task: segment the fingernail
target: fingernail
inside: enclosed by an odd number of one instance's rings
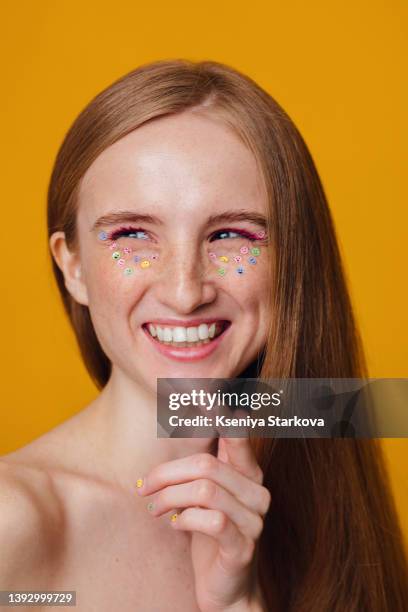
[[[175,522],[177,520],[178,514],[179,513],[175,513],[171,515],[170,520],[171,522]]]
[[[147,506],[147,508],[150,512],[151,511],[154,509],[154,504],[153,502],[149,502]]]

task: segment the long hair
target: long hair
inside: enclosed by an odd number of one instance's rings
[[[86,171],[102,151],[147,121],[192,109],[221,117],[252,151],[260,168],[268,195],[268,227],[273,246],[270,276],[270,298],[271,318],[265,346],[254,367],[257,376],[268,378],[358,377],[367,375],[362,346],[355,324],[332,220],[324,191],[309,150],[293,122],[276,101],[249,77],[221,63],[206,61],[171,60],[144,65],[122,77],[96,96],[79,115],[67,133],[56,158],[48,190],[48,232],[64,231],[70,248],[76,248],[76,217],[79,185]],[[264,600],[268,608],[294,612],[401,612],[408,610],[408,573],[397,516],[379,443],[369,439],[277,439],[262,438],[251,440],[272,500],[258,545],[257,570]],[[93,380],[100,389],[108,382],[112,365],[98,342],[87,307],[76,303],[66,289],[61,271],[52,259],[53,269],[67,314],[74,329],[84,362]]]

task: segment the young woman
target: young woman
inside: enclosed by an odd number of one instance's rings
[[[1,532],[0,589],[76,590],[78,610],[162,612],[268,611],[273,612],[402,612],[408,609],[407,572],[401,535],[379,445],[375,440],[334,439],[156,438],[156,378],[307,377],[358,377],[366,374],[326,198],[309,151],[292,121],[272,98],[248,77],[220,63],[177,60],[153,63],[132,71],[99,94],[74,121],[58,153],[49,186],[48,225],[55,276],[86,366],[101,392],[97,399],[71,419],[1,460]]]

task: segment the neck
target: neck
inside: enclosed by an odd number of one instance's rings
[[[216,454],[218,443],[217,438],[157,438],[157,416],[156,393],[132,380],[119,370],[114,368],[108,383],[90,408],[90,414],[92,421],[92,430],[98,438],[104,457],[103,477],[126,488],[134,488],[137,479],[142,478],[156,465],[182,457],[202,452]]]

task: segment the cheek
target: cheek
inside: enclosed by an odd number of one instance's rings
[[[229,284],[229,289],[230,293],[238,304],[248,321],[254,318],[259,322],[263,312],[266,311],[267,295],[267,273],[259,263],[256,269],[245,270],[243,275],[233,277]]]
[[[136,256],[130,249],[115,247],[96,254],[94,260],[86,266],[85,272],[89,298],[89,306],[92,313],[108,317],[115,311],[115,320],[120,312],[126,313],[128,308],[134,305],[145,290],[159,264],[157,255],[153,253],[144,253]]]
[[[90,316],[98,339],[105,353],[112,362],[122,364],[123,353],[131,349],[131,338],[129,332],[129,314],[144,294],[150,282],[153,273],[153,262],[150,266],[140,265],[145,259],[143,258],[138,266],[134,265],[130,274],[125,270],[131,266],[130,262],[120,263],[120,258],[114,259],[103,253],[97,255],[95,259],[86,269],[86,280],[88,291]]]

